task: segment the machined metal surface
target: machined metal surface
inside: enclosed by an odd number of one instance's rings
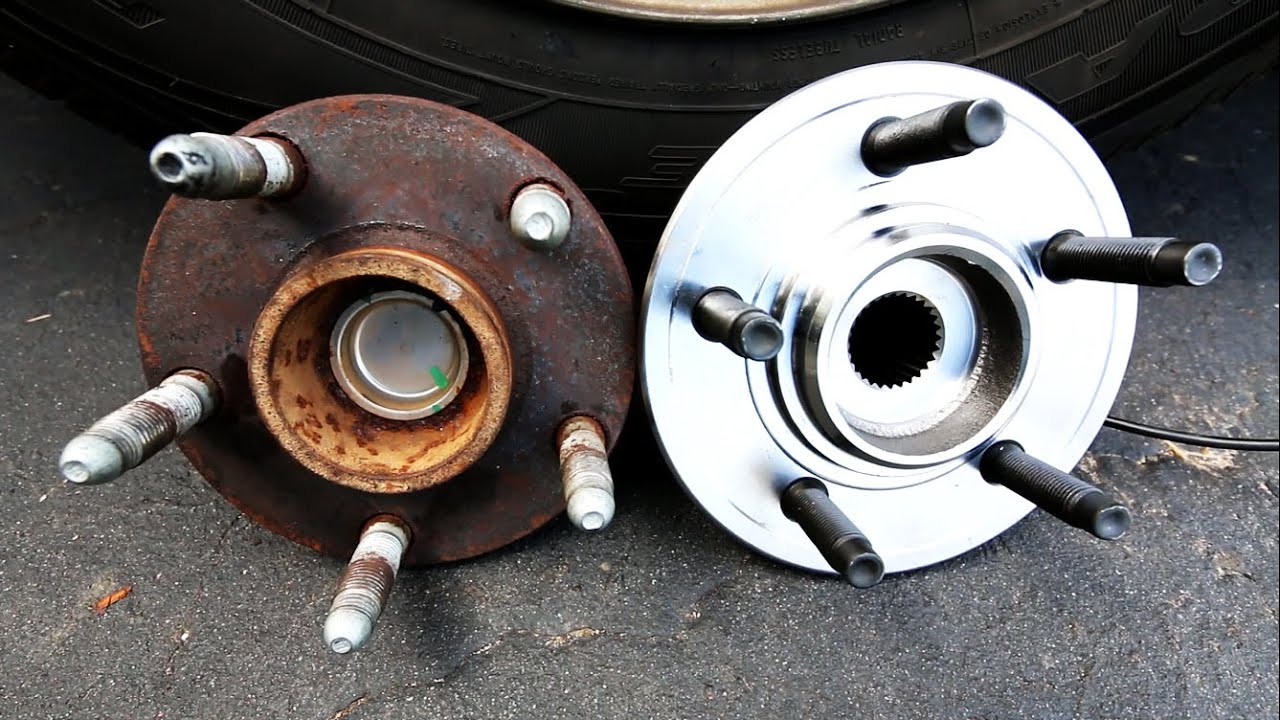
[[[895,0],[624,0],[553,0],[560,3],[589,10],[631,18],[695,24],[716,24],[772,22],[807,19],[845,12],[869,9]]]
[[[806,87],[758,115],[716,153],[690,185],[663,236],[646,288],[643,315],[643,382],[656,434],[669,463],[693,498],[726,529],[760,552],[802,567],[829,572],[831,567],[800,526],[783,515],[778,496],[797,478],[819,478],[835,504],[875,546],[888,573],[908,570],[955,556],[1001,533],[1033,508],[1024,498],[981,477],[976,462],[986,444],[1013,437],[1033,455],[1061,470],[1074,466],[1099,429],[1121,383],[1133,335],[1137,296],[1134,287],[1091,282],[1054,283],[1038,267],[1039,248],[1066,227],[1094,236],[1128,236],[1129,228],[1122,204],[1101,162],[1071,125],[1033,95],[988,74],[956,66],[909,61],[852,70]],[[998,141],[971,154],[913,166],[886,180],[870,170],[859,156],[866,130],[887,116],[907,118],[975,98],[989,98],[1004,108],[1004,130]],[[769,362],[747,362],[699,336],[690,317],[699,297],[714,287],[726,287],[779,320],[786,337],[781,352]]]
[[[139,287],[138,332],[147,377],[155,383],[177,368],[206,368],[223,390],[220,410],[179,442],[188,458],[213,486],[253,520],[287,537],[330,555],[349,557],[370,517],[398,517],[413,539],[402,560],[408,566],[465,558],[505,545],[537,528],[565,509],[556,432],[568,418],[589,417],[616,439],[629,404],[635,357],[631,290],[617,249],[600,219],[571,180],[536,150],[494,125],[456,109],[417,99],[373,95],[329,98],[293,106],[248,125],[240,134],[285,139],[306,159],[307,181],[287,197],[215,202],[175,198],[167,205],[150,240]],[[566,238],[553,251],[533,251],[514,236],[507,210],[517,191],[539,181],[556,187],[573,214]],[[424,348],[405,343],[394,328],[402,320],[419,329]]]

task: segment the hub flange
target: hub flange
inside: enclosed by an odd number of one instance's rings
[[[137,322],[146,373],[153,385],[179,368],[206,368],[222,390],[219,411],[180,440],[182,450],[212,485],[252,519],[293,540],[335,556],[350,556],[370,517],[398,517],[412,539],[402,563],[414,565],[466,558],[504,545],[537,528],[565,509],[556,432],[571,417],[593,418],[612,444],[621,428],[632,386],[634,354],[631,292],[620,255],[600,219],[570,179],[532,147],[484,120],[432,102],[394,96],[350,96],[303,103],[254,122],[239,135],[285,140],[306,163],[305,184],[283,199],[248,198],[224,202],[175,198],[166,206],[151,239],[139,284]],[[561,194],[573,217],[565,239],[555,249],[529,249],[513,235],[508,212],[518,191],[537,182]],[[399,336],[402,321],[417,329]]]
[[[680,480],[698,503],[733,534],[760,552],[802,567],[831,571],[830,549],[785,514],[779,497],[800,478],[811,478],[878,551],[889,573],[950,559],[1002,532],[1034,507],[1020,496],[983,478],[976,460],[993,441],[1012,436],[1033,455],[1062,470],[1074,466],[1097,432],[1120,386],[1134,333],[1137,292],[1133,286],[1049,280],[1039,266],[1040,249],[1064,227],[1107,238],[1129,235],[1128,221],[1115,189],[1100,161],[1069,123],[1032,95],[996,77],[963,67],[931,63],[890,63],[850,71],[813,84],[764,111],[719,149],[692,183],[667,227],[649,276],[644,302],[642,383],[660,444]],[[725,288],[778,321],[785,337],[780,353],[763,361],[746,360],[699,336],[691,316],[698,301],[710,288]],[[987,107],[992,131],[977,141],[956,144],[950,137],[969,130],[942,122],[954,108]],[[863,155],[873,151],[907,159],[888,174]]]

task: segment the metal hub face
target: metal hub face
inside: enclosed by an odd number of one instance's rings
[[[305,159],[306,178],[286,195],[219,202],[176,197],[168,203],[153,233],[141,273],[136,314],[144,367],[153,385],[180,368],[204,368],[222,391],[218,411],[177,441],[192,463],[213,486],[253,520],[309,548],[349,558],[372,517],[394,517],[411,540],[398,563],[409,566],[466,558],[506,545],[566,510],[556,432],[571,418],[589,418],[611,444],[618,436],[629,405],[635,357],[631,290],[620,255],[598,215],[568,177],[531,146],[490,123],[447,106],[410,98],[372,95],[328,98],[291,107],[252,123],[240,135],[280,139]],[[511,199],[533,183],[551,188],[573,212],[556,247],[528,247],[512,232]]]
[[[864,10],[886,4],[893,0],[726,0],[708,2],[704,0],[554,0],[562,4],[630,18],[699,24],[749,23],[806,19],[858,10]]]
[[[643,381],[656,434],[671,466],[694,499],[729,531],[759,551],[789,563],[829,573],[831,568],[802,530],[779,510],[779,494],[798,477],[821,478],[835,504],[871,539],[890,573],[951,558],[998,535],[1032,509],[1030,502],[981,478],[975,463],[982,450],[996,440],[1015,436],[1027,451],[1061,469],[1073,467],[1098,431],[1123,378],[1136,319],[1136,288],[1093,282],[1054,283],[1043,276],[1038,264],[1039,249],[1064,227],[1099,236],[1128,236],[1128,222],[1110,178],[1087,144],[1064,119],[1029,93],[981,71],[931,63],[894,63],[849,71],[803,89],[763,112],[723,146],[694,180],[667,228],[649,277],[643,312]],[[1008,125],[1000,141],[962,157],[915,165],[887,177],[871,172],[861,158],[864,132],[884,118],[901,118],[972,98],[992,98],[1004,106]],[[767,362],[750,362],[697,335],[689,317],[700,296],[714,287],[725,287],[776,318],[786,335],[781,352]]]

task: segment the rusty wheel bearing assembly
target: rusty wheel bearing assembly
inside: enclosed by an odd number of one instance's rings
[[[614,504],[606,451],[622,427],[634,381],[634,300],[619,252],[601,220],[569,178],[531,146],[478,117],[426,101],[387,95],[327,98],[285,109],[248,126],[237,136],[196,135],[168,137],[152,151],[152,172],[175,192],[156,225],[142,266],[136,324],[145,370],[155,388],[98,422],[68,445],[61,459],[62,472],[74,483],[109,481],[175,439],[200,473],[245,515],[285,537],[327,554],[350,557],[325,626],[326,644],[343,653],[365,644],[401,564],[422,565],[467,558],[501,547],[535,530],[566,509],[577,527],[598,531],[612,519]]]
[[[1067,122],[1026,91],[977,70],[931,63],[892,63],[853,70],[809,86],[766,110],[726,143],[697,176],[670,221],[653,261],[642,310],[642,383],[656,436],[674,473],[703,510],[752,548],[792,565],[842,574],[855,586],[955,556],[1001,533],[1035,506],[1107,540],[1128,528],[1129,512],[1100,489],[1068,474],[1098,431],[1122,381],[1135,325],[1137,285],[1199,285],[1213,279],[1222,263],[1217,247],[1167,238],[1131,238],[1121,202],[1100,161]],[[607,457],[628,409],[637,353],[631,289],[614,240],[580,190],[542,154],[495,125],[458,110],[417,99],[373,95],[327,98],[283,109],[230,136],[197,133],[166,138],[151,152],[152,173],[174,192],[151,237],[138,288],[137,327],[150,390],[70,441],[59,462],[67,480],[88,485],[112,480],[175,440],[202,475],[246,516],[289,539],[330,555],[349,557],[323,630],[326,644],[341,654],[366,644],[399,568],[469,558],[509,544],[564,512],[583,531],[605,528],[615,511]]]

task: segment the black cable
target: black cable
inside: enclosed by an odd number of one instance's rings
[[[1280,439],[1231,438],[1227,437],[1204,435],[1152,426],[1109,415],[1104,423],[1105,427],[1156,439],[1203,447],[1231,450],[1273,452],[1280,452]]]

